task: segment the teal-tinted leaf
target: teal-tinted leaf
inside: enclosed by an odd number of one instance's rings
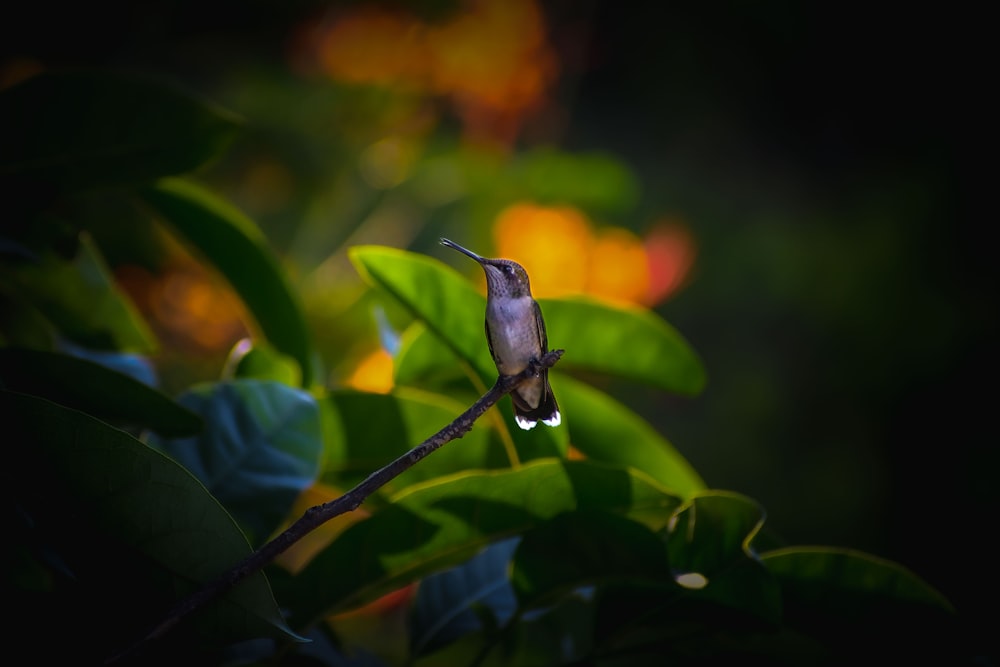
[[[301,370],[295,360],[283,354],[264,341],[252,342],[249,338],[239,340],[231,351],[222,373],[222,379],[233,379],[238,378],[276,381],[291,386],[301,386]]]
[[[250,555],[250,546],[232,519],[200,482],[173,461],[124,432],[80,412],[34,397],[0,390],[0,414],[8,434],[15,434],[5,451],[8,461],[2,474],[4,488],[30,522],[35,540],[46,542],[75,578],[49,592],[52,598],[43,618],[33,619],[18,613],[10,620],[34,637],[33,622],[47,628],[53,610],[71,614],[76,596],[83,595],[78,615],[71,616],[75,636],[85,637],[95,652],[119,649],[160,620],[165,609]],[[261,636],[291,637],[263,575],[257,573],[191,618],[205,640],[218,644]],[[88,656],[85,646],[74,645],[75,659],[94,664],[108,655]],[[94,599],[101,599],[101,614],[92,614]]]
[[[428,574],[465,561],[486,544],[521,533],[558,514],[573,509],[597,509],[624,514],[660,527],[680,501],[640,473],[583,462],[547,460],[529,463],[516,470],[462,474],[406,490],[370,518],[350,526],[296,577],[285,583],[290,587],[281,591],[281,598],[291,609],[298,624],[310,623],[326,613],[349,608],[388,592]]]
[[[702,390],[706,381],[703,366],[692,348],[675,329],[653,312],[635,307],[614,306],[583,298],[567,299],[544,299],[539,301],[545,317],[550,346],[568,350],[560,363],[560,370],[577,368],[618,376],[684,395],[694,395]]]
[[[146,353],[153,351],[156,345],[155,338],[131,302],[114,283],[99,251],[86,234],[82,234],[74,257],[65,259],[53,251],[46,251],[34,261],[0,264],[0,274],[19,290],[21,298],[29,302],[51,322],[67,338],[85,347],[129,352]]]
[[[686,497],[704,489],[704,482],[683,456],[641,417],[599,390],[563,374],[553,374],[553,385],[562,410],[566,415],[571,439],[574,447],[591,459],[608,463],[631,466],[649,475],[681,496]]]
[[[352,486],[431,436],[455,419],[465,407],[443,397],[410,390],[401,390],[389,395],[344,390],[330,392],[325,400],[333,411],[330,417],[333,424],[325,439],[337,448],[327,456],[323,480],[340,487]],[[447,444],[393,480],[383,488],[385,492],[392,493],[414,483],[462,471],[507,467],[509,463],[501,447],[492,445],[488,437],[488,428],[478,425],[459,440]]]
[[[220,153],[233,139],[239,123],[234,115],[161,84],[106,72],[88,71],[47,71],[0,93],[0,178],[32,194],[40,187],[63,190],[99,185],[148,182],[160,177],[192,171]]]
[[[865,655],[918,657],[942,664],[972,663],[972,648],[959,636],[958,619],[949,601],[938,591],[902,565],[858,551],[827,547],[789,547],[761,554],[761,561],[780,583],[784,606],[784,623],[795,631],[817,640],[828,647],[828,653],[843,660]]]
[[[411,633],[412,654],[419,655],[434,651],[465,635],[487,628],[499,628],[509,621],[517,609],[517,603],[508,574],[511,557],[519,541],[517,537],[493,543],[465,563],[425,578],[420,583],[412,610]]]
[[[135,428],[148,428],[165,435],[190,435],[199,431],[202,426],[201,418],[156,390],[128,376],[87,360],[56,353],[22,349],[0,349],[0,383],[7,389],[42,397],[65,406],[83,411],[116,425]]]
[[[777,583],[756,556],[751,544],[764,523],[764,511],[755,501],[731,492],[705,491],[686,502],[672,520],[667,542],[670,564],[676,581],[688,590],[689,598],[745,611],[770,623],[777,623],[781,612],[781,602]]]
[[[555,596],[586,585],[600,585],[625,581],[669,583],[672,579],[664,542],[645,525],[616,514],[598,511],[578,511],[560,514],[525,534],[515,555],[512,581],[519,600],[523,606],[530,607],[553,600]]]
[[[230,512],[255,544],[270,536],[285,518],[298,495],[315,481],[319,472],[322,449],[319,414],[315,399],[308,393],[276,382],[252,380],[235,380],[228,382],[198,386],[181,395],[177,402],[203,417],[206,427],[197,438],[169,439],[150,438],[150,442],[173,458],[195,475]]]
[[[313,381],[312,349],[302,310],[278,262],[269,249],[265,237],[252,221],[231,205],[195,184],[178,179],[166,179],[141,191],[141,198],[202,255],[223,274],[247,306],[261,332],[276,349],[296,360],[301,368],[303,386],[309,386]]]

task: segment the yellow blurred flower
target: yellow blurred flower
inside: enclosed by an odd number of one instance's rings
[[[376,393],[389,393],[393,387],[393,358],[385,349],[379,348],[362,359],[345,381],[346,385],[358,390]]]

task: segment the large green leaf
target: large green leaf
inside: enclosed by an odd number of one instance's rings
[[[855,550],[827,547],[790,547],[763,553],[760,560],[780,583],[784,607],[784,622],[790,628],[827,646],[829,653],[839,659],[852,660],[864,655],[903,658],[918,662],[929,660],[937,664],[972,664],[973,649],[961,637],[958,617],[949,601],[938,591],[902,565]]]
[[[352,486],[431,436],[456,418],[465,407],[449,399],[417,391],[403,389],[387,395],[345,390],[331,391],[325,399],[330,425],[325,438],[332,446],[324,472],[324,480],[338,487]],[[385,493],[394,493],[414,483],[462,471],[508,467],[509,462],[501,448],[490,443],[488,428],[478,424],[459,440],[447,444],[393,480],[383,488]]]
[[[100,253],[87,234],[81,234],[73,257],[67,258],[53,250],[44,250],[32,259],[0,264],[0,275],[19,291],[19,298],[29,302],[52,323],[63,336],[83,346],[91,348],[146,353],[156,348],[156,339],[127,296],[116,286]]]
[[[541,299],[540,304],[545,316],[550,346],[568,350],[560,363],[561,370],[576,368],[618,376],[684,395],[694,395],[702,390],[706,381],[703,366],[692,348],[672,326],[651,311],[636,307],[616,306],[580,297],[563,299]]]
[[[371,283],[389,294],[404,306],[455,353],[459,360],[468,364],[480,377],[486,386],[491,385],[498,374],[489,352],[484,327],[485,299],[468,280],[452,268],[433,258],[397,249],[380,246],[354,246],[348,252],[360,274]]]
[[[571,440],[574,447],[591,459],[614,464],[631,466],[646,473],[681,496],[688,497],[705,488],[704,482],[688,462],[673,446],[638,415],[603,392],[563,374],[553,374],[553,385],[562,410],[566,414]]]
[[[27,518],[26,545],[42,545],[38,555],[52,567],[54,586],[43,594],[39,619],[15,613],[8,622],[36,637],[35,624],[50,630],[54,618],[61,618],[91,645],[73,645],[77,661],[91,663],[108,656],[86,653],[119,649],[157,622],[171,605],[248,556],[251,548],[233,520],[197,479],[173,461],[129,435],[87,415],[32,396],[0,390],[0,413],[8,436],[2,478],[4,489],[18,508],[19,518]],[[217,645],[237,640],[266,636],[291,637],[264,576],[256,573],[191,618],[204,641]],[[84,605],[74,617],[52,616],[57,609],[69,614],[77,603]],[[100,601],[100,614],[92,613],[96,599]]]
[[[465,561],[484,545],[525,531],[558,514],[575,509],[613,511],[661,527],[680,501],[643,474],[585,462],[547,460],[532,462],[512,471],[467,473],[407,489],[371,517],[351,526],[298,575],[285,581],[279,597],[293,611],[293,623],[305,625],[330,612],[347,609],[413,581],[422,576]]]
[[[276,349],[296,360],[301,368],[303,386],[310,386],[313,380],[313,366],[312,349],[305,319],[296,297],[262,233],[251,220],[231,205],[199,186],[179,179],[166,179],[141,191],[141,198],[226,277],[247,306],[261,332]]]
[[[27,349],[0,349],[0,383],[7,389],[43,397],[65,406],[83,411],[117,425],[136,428],[148,428],[164,435],[191,435],[202,428],[201,418],[160,392],[126,375],[107,368],[100,364],[68,355]]]
[[[12,194],[36,193],[38,187],[57,190],[123,183],[134,184],[192,171],[220,153],[234,137],[239,122],[234,115],[161,84],[123,75],[93,71],[49,71],[35,76],[0,93],[0,179],[10,185]]]
[[[203,417],[206,427],[197,437],[170,439],[150,438],[150,443],[169,455],[195,475],[238,521],[254,545],[262,542],[282,523],[300,493],[313,484],[319,473],[322,450],[320,418],[316,400],[307,392],[273,381],[243,379],[196,386],[177,398],[180,404]]]

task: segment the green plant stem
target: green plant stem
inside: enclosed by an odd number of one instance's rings
[[[502,398],[526,380],[535,377],[542,370],[552,367],[562,356],[564,350],[554,350],[548,352],[518,375],[510,376],[499,376],[495,384],[467,410],[431,437],[369,476],[345,494],[323,504],[312,507],[287,529],[212,582],[174,606],[158,624],[143,637],[130,646],[108,658],[104,664],[119,663],[133,657],[152,641],[160,638],[184,618],[207,604],[268,564],[307,534],[331,519],[358,508],[367,498],[384,485],[448,442],[461,437],[471,429],[475,421]]]

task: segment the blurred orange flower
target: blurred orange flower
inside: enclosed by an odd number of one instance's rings
[[[558,71],[558,62],[547,40],[544,19],[535,0],[470,0],[443,22],[428,23],[411,14],[373,7],[363,7],[346,13],[326,27],[319,27],[315,50],[319,66],[329,77],[346,82],[392,85],[444,96],[450,99],[470,132],[493,131],[496,139],[509,140],[525,115],[539,106]]]
[[[345,380],[346,385],[362,391],[377,393],[389,393],[393,387],[393,359],[389,352],[380,347],[361,360],[351,373]]]
[[[681,286],[694,261],[694,238],[680,222],[656,223],[644,239],[622,227],[606,227],[595,230],[590,220],[578,209],[567,206],[542,206],[524,202],[513,204],[499,213],[493,229],[497,256],[515,259],[524,266],[530,277],[533,295],[543,298],[577,294],[585,294],[608,300],[652,306],[665,300]]]

